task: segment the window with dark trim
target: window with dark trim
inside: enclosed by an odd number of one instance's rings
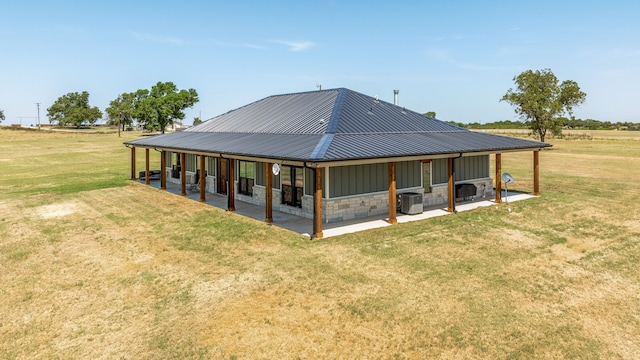
[[[282,203],[288,205],[301,208],[302,206],[301,199],[302,201],[304,181],[303,172],[304,171],[302,167],[282,166],[280,173],[282,188]]]
[[[240,194],[248,195],[253,196],[253,189],[255,178],[255,163],[253,162],[243,161],[238,161],[239,175],[239,190],[238,190]]]

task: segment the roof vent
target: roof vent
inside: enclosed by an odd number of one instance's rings
[[[394,90],[394,105],[398,106],[398,98],[399,90]]]

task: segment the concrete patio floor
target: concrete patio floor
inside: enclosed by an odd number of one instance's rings
[[[338,222],[323,224],[323,234],[324,238],[389,226],[392,226],[387,222],[388,216],[380,215]],[[313,220],[281,212],[273,209],[273,225],[310,237],[313,230]],[[423,213],[412,215],[397,213],[397,223],[403,223],[421,220],[439,216],[454,215],[446,211],[446,204],[430,207],[425,207]],[[235,200],[235,213],[261,221],[265,220],[265,211],[264,207]],[[482,207],[495,205],[495,192],[493,197],[478,198],[471,201],[457,203],[455,207],[457,212],[467,211]],[[227,210],[227,196],[207,192],[205,204]],[[508,197],[502,196],[502,203],[513,202],[533,198],[534,196],[522,193],[509,192]],[[167,192],[180,196],[180,185],[167,182]],[[201,192],[195,190],[187,190],[186,197],[199,202]],[[149,186],[160,188],[160,180],[151,180]],[[144,184],[144,180],[138,182]]]

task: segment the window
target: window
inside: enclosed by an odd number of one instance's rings
[[[242,161],[238,161],[239,169],[239,193],[252,196],[255,176],[255,166],[254,162]]]
[[[211,157],[206,157],[206,161],[207,175],[215,175],[215,171],[216,167],[215,162],[215,158]]]
[[[303,167],[282,166],[280,174],[282,187],[282,203],[288,205],[301,208],[302,204],[301,202],[303,194]]]
[[[432,189],[431,187],[432,183],[431,174],[431,161],[426,161],[422,163],[423,171],[422,177],[423,183],[424,193],[431,193]]]

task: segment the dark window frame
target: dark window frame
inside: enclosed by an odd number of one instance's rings
[[[294,207],[302,208],[302,198],[304,195],[304,167],[299,167],[283,165],[280,174],[281,178],[280,180],[281,184],[282,204],[288,205]]]
[[[249,196],[253,196],[253,189],[255,182],[255,162],[248,161],[238,160],[238,164],[239,184],[238,193]]]

